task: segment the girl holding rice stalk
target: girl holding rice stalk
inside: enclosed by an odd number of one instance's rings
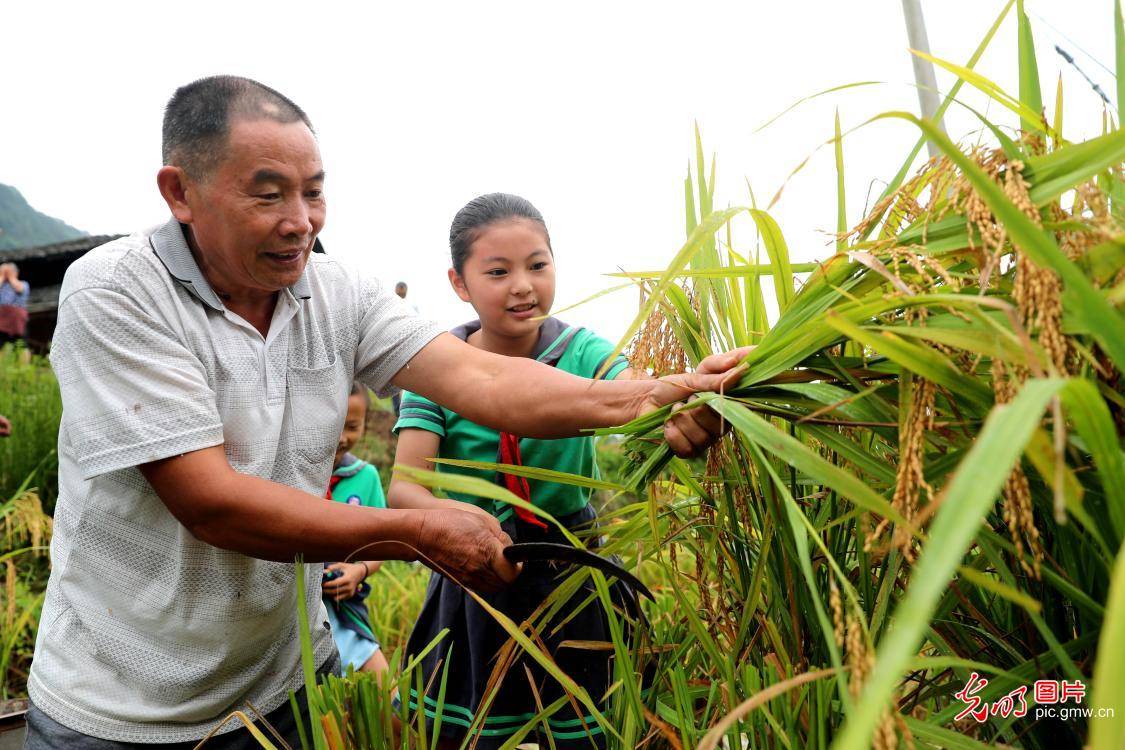
[[[585,378],[626,379],[637,377],[623,356],[611,357],[615,346],[586,328],[570,326],[548,315],[555,296],[555,265],[549,235],[542,215],[529,201],[515,195],[495,193],[474,198],[455,215],[450,232],[452,267],[447,274],[456,294],[475,309],[478,319],[451,332],[474,347],[509,356],[528,357]],[[421,706],[431,723],[437,714],[442,672],[448,668],[440,729],[445,747],[456,747],[473,726],[478,748],[498,748],[546,706],[564,696],[561,686],[530,658],[517,658],[509,667],[490,703],[490,676],[509,635],[459,584],[435,572],[407,648],[407,655],[418,654],[446,628],[449,632],[421,663],[427,694],[410,693],[411,707]],[[396,464],[432,470],[431,456],[543,468],[587,476],[596,475],[594,442],[591,436],[554,440],[523,439],[476,424],[416,394],[404,393],[395,430],[399,437]],[[607,652],[557,647],[564,641],[610,641],[608,623],[588,580],[571,601],[582,609],[566,608],[539,627],[538,635],[557,665],[599,702],[610,685],[611,671]],[[561,532],[525,510],[452,491],[453,501],[437,498],[426,488],[396,475],[389,488],[389,505],[398,508],[436,508],[452,502],[499,518],[505,531],[517,542],[566,542]],[[510,491],[549,513],[571,531],[589,530],[597,519],[586,488],[503,475],[499,479]],[[545,563],[527,562],[514,585],[486,599],[519,624],[528,618],[558,585],[558,572]],[[598,722],[573,698],[535,729],[542,747],[552,743],[556,748],[604,746]],[[439,470],[496,480],[495,472],[441,464]],[[700,371],[729,367],[732,354],[701,365]],[[619,583],[616,595],[629,596]]]

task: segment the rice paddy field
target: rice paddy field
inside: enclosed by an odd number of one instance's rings
[[[689,369],[710,353],[753,344],[738,387],[691,402],[718,410],[732,429],[704,458],[688,462],[671,456],[659,438],[667,410],[604,432],[602,478],[594,480],[511,466],[505,472],[596,488],[605,553],[618,557],[656,593],[639,614],[615,608],[601,572],[576,569],[526,623],[494,615],[511,637],[510,650],[495,662],[493,681],[525,678],[506,670],[513,654],[524,650],[568,690],[566,697],[541,709],[505,747],[515,748],[568,701],[596,719],[579,730],[612,750],[980,748],[984,747],[1125,749],[1125,387],[1125,137],[1121,109],[1106,111],[1100,136],[1070,141],[1060,112],[1045,112],[1032,27],[1019,2],[1011,0],[967,62],[933,61],[958,79],[938,113],[960,106],[961,90],[974,89],[991,100],[990,116],[979,115],[980,131],[960,139],[906,112],[888,112],[877,118],[917,132],[917,143],[895,175],[877,175],[888,187],[858,223],[849,224],[847,198],[839,188],[834,246],[814,263],[792,263],[783,228],[765,207],[715,194],[715,166],[697,139],[694,164],[683,184],[686,241],[662,271],[616,274],[641,292],[641,307],[619,345],[635,367],[657,375]],[[46,568],[40,550],[50,527],[38,498],[48,499],[58,406],[43,362],[0,352],[0,413],[27,414],[35,445],[0,441],[0,511],[8,544],[0,665],[6,695],[19,693]],[[422,566],[391,563],[373,576],[372,621],[394,668],[386,681],[355,674],[316,683],[307,636],[304,662],[312,724],[304,728],[304,749],[437,748],[432,727],[395,697],[445,680],[443,674],[423,674],[402,652],[429,574]],[[541,623],[562,607],[604,607],[613,640],[565,644],[605,654],[615,672],[608,695],[588,695],[538,646]],[[1021,63],[1017,91],[1008,92],[975,66],[1007,18]],[[439,473],[413,476],[432,486],[522,504],[498,485]],[[1125,36],[1119,1],[1105,32],[1116,35],[1117,102],[1125,102]],[[393,447],[370,437],[360,449],[387,473]],[[841,187],[847,141],[838,121],[832,146]],[[571,595],[590,579],[598,595],[575,602]],[[264,748],[282,747],[267,732],[255,735]]]
[[[657,593],[640,618],[613,607],[602,574],[580,569],[565,580],[535,616],[519,624],[495,614],[512,639],[570,691],[524,726],[529,734],[569,700],[597,718],[582,730],[613,748],[1081,748],[1125,748],[1125,488],[1123,368],[1125,364],[1125,140],[1120,111],[1106,111],[1103,134],[1081,141],[1068,140],[1060,112],[1045,113],[1032,27],[1020,3],[1009,3],[968,62],[933,61],[959,79],[940,109],[962,106],[957,95],[968,86],[991,99],[990,115],[963,141],[904,111],[880,116],[917,131],[918,143],[892,177],[866,217],[852,226],[841,188],[834,249],[812,265],[791,263],[784,230],[765,208],[715,195],[715,169],[700,143],[684,186],[686,242],[662,272],[617,274],[641,290],[644,302],[620,345],[635,366],[657,375],[689,368],[710,353],[755,344],[737,389],[696,399],[720,412],[733,430],[703,461],[685,462],[670,456],[659,440],[662,412],[607,432],[626,436],[623,459],[601,480],[551,476],[602,491],[605,551],[621,557]],[[308,748],[437,747],[432,730],[392,696],[444,680],[407,664],[385,685],[364,677],[332,678],[309,694],[314,721]],[[587,695],[537,646],[540,623],[563,606],[601,606],[610,611],[612,642],[568,644],[611,657],[616,679],[607,695]],[[1019,91],[1008,93],[975,66],[1009,13],[1018,37]],[[433,474],[427,483],[519,503],[499,487]],[[1119,4],[1114,15],[1119,101],[1125,101],[1125,41]],[[575,604],[569,596],[590,576],[600,595]],[[846,137],[838,127],[832,143],[842,186]],[[492,679],[522,679],[499,658]],[[545,479],[543,471],[505,467],[505,471]],[[929,142],[938,155],[920,157]]]

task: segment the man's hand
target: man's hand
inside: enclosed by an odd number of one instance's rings
[[[487,592],[500,590],[513,582],[519,574],[521,567],[508,561],[501,551],[512,543],[511,537],[504,533],[495,517],[464,510],[449,510],[427,511],[418,534],[419,559],[433,569],[450,576],[469,589]]]
[[[11,424],[9,420],[4,416],[0,415],[0,437],[6,437],[10,436],[11,432]]]
[[[671,403],[684,402],[697,392],[722,392],[736,385],[746,369],[738,365],[752,347],[745,347],[721,354],[712,355],[702,360],[695,373],[671,375],[652,382],[655,387],[638,412],[639,416]],[[665,439],[673,453],[683,459],[699,455],[718,440],[726,427],[718,414],[709,408],[697,407],[678,410],[664,425]]]

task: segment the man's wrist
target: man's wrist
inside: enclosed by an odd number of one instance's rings
[[[601,405],[600,421],[605,423],[597,426],[609,427],[627,423],[639,417],[648,410],[645,405],[653,402],[653,393],[657,385],[657,381],[649,380],[623,380],[619,381],[599,381],[609,389],[610,394]]]

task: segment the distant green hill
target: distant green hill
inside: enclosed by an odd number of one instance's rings
[[[60,220],[41,213],[30,206],[18,190],[13,187],[0,183],[0,250],[54,243],[85,236],[86,233],[72,227]]]

